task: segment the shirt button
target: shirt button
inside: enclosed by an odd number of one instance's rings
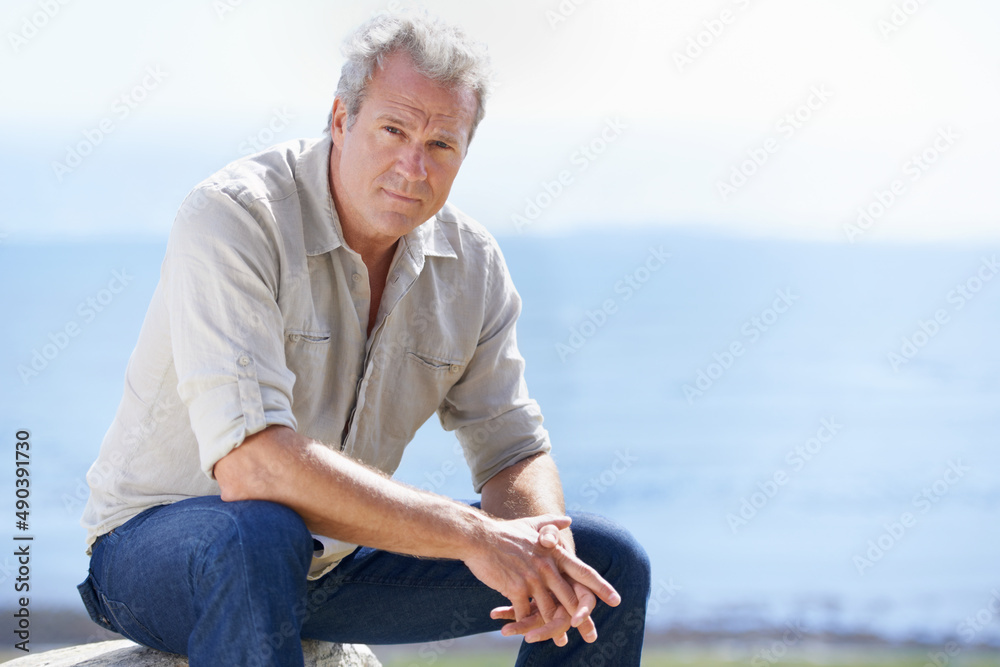
[[[249,365],[250,364],[250,360],[248,356],[244,355],[239,358],[238,362],[241,366],[245,367]]]
[[[291,342],[298,342],[301,340],[301,336],[298,334],[291,334],[289,337]]]
[[[351,276],[354,282],[359,282],[361,281],[361,277],[359,273],[355,273]]]
[[[449,372],[453,374],[458,372],[460,368],[458,365],[457,365],[451,364],[453,365],[449,365]]]

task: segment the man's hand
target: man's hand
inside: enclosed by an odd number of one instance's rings
[[[576,557],[574,540],[569,527],[562,523],[546,522],[539,526],[535,534],[536,546],[547,554],[572,585],[574,604],[566,606],[551,595],[543,599],[533,599],[526,617],[514,605],[493,609],[490,617],[514,621],[503,627],[504,634],[524,634],[527,641],[542,641],[550,639],[562,647],[568,642],[567,631],[573,627],[578,628],[586,642],[596,641],[597,633],[590,616],[599,597],[615,607],[620,600],[613,588],[594,587],[574,576],[571,568],[578,564],[599,575]],[[563,514],[565,508],[558,472],[550,456],[542,454],[525,459],[514,465],[502,470],[487,482],[482,491],[482,508],[492,515],[506,519],[516,519],[520,517],[558,516]],[[552,605],[557,605],[554,613],[550,613]]]
[[[592,643],[598,638],[596,628],[590,616],[596,605],[597,600],[593,591],[578,581],[573,581],[573,590],[578,603],[576,610],[572,613],[564,606],[559,606],[551,620],[546,621],[536,605],[532,602],[532,613],[521,619],[517,618],[513,606],[498,607],[491,612],[491,618],[515,621],[502,627],[502,634],[509,636],[521,633],[529,643],[551,639],[559,646],[565,646],[568,642],[567,632],[571,627],[577,628],[585,642]],[[571,558],[576,560],[569,531],[564,529],[560,531],[556,524],[550,523],[542,526],[538,533],[538,544],[544,549],[550,550],[557,559]],[[620,600],[616,591],[611,598],[617,601],[610,606],[616,606]]]
[[[499,531],[488,537],[474,554],[464,561],[476,577],[509,599],[512,605],[492,610],[491,618],[514,620],[503,628],[504,635],[525,634],[527,641],[542,641],[552,638],[560,647],[569,642],[566,633],[572,627],[577,627],[586,641],[596,641],[596,630],[590,616],[598,597],[613,607],[620,603],[620,596],[595,570],[580,560],[560,543],[552,547],[552,536],[569,527],[570,518],[551,515],[497,522]]]

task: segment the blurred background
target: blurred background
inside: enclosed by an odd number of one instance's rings
[[[1000,6],[981,0],[930,3],[908,0],[658,2],[595,0],[527,0],[502,3],[189,0],[161,3],[5,0],[0,16],[4,42],[0,49],[0,273],[5,317],[0,332],[0,430],[11,451],[5,506],[14,537],[13,441],[18,428],[31,430],[32,604],[36,617],[83,611],[73,586],[85,577],[84,533],[78,522],[87,494],[84,478],[121,396],[123,373],[153,289],[175,210],[192,186],[228,162],[278,142],[322,133],[341,65],[340,42],[351,29],[375,13],[421,5],[488,43],[499,82],[452,193],[452,201],[497,235],[525,303],[518,335],[531,389],[545,413],[571,508],[608,514],[628,526],[647,547],[655,572],[648,627],[660,638],[742,638],[739,659],[759,658],[784,632],[786,649],[809,638],[915,645],[933,653],[952,640],[959,653],[1000,646],[1000,450],[998,443],[1000,284],[1000,125]],[[432,419],[409,448],[398,478],[462,499],[474,493],[455,440]],[[0,557],[0,607],[14,606],[14,557]]]

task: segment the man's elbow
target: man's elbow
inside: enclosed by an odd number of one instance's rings
[[[280,445],[278,441],[284,435],[279,429],[286,430],[294,434],[289,428],[272,426],[245,439],[242,444],[232,450],[216,463],[212,471],[220,488],[221,500],[228,502],[243,500],[272,500],[277,496],[280,485],[280,457],[273,454],[274,449]]]

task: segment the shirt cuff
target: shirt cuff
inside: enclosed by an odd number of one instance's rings
[[[206,476],[214,480],[213,470],[216,463],[243,442],[245,438],[263,430],[270,425],[283,425],[296,430],[297,424],[286,394],[279,389],[259,383],[253,358],[249,353],[242,353],[236,357],[237,379],[199,392],[188,406],[191,423],[198,442],[201,467]]]

